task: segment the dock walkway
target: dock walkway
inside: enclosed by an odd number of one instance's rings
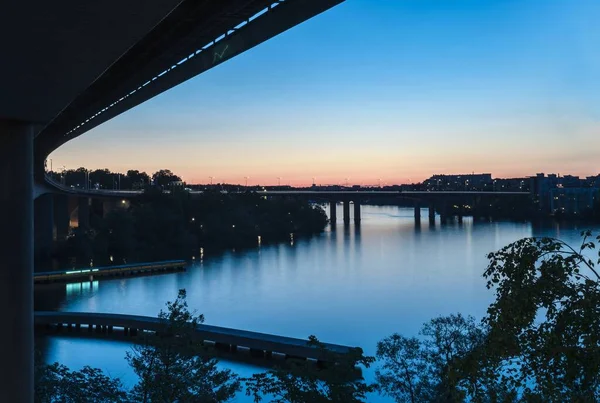
[[[239,347],[249,349],[252,356],[268,358],[275,354],[284,355],[288,358],[308,359],[326,362],[337,361],[336,357],[349,353],[353,348],[337,344],[323,343],[323,349],[310,345],[307,340],[222,327],[200,324],[196,330],[198,338],[204,342],[213,343],[217,349],[224,349],[234,353]],[[165,323],[160,318],[152,317],[118,314],[98,313],[63,312],[36,311],[35,316],[35,327],[42,330],[67,328],[72,331],[83,332],[95,332],[100,337],[107,334],[115,332],[115,328],[122,329],[123,334],[136,337],[145,332],[157,333],[164,329]]]
[[[34,284],[58,282],[64,282],[90,280],[101,277],[127,276],[147,274],[161,272],[168,272],[185,270],[186,264],[186,260],[171,260],[169,261],[153,262],[101,267],[92,267],[84,269],[74,270],[65,270],[42,272],[34,273]]]

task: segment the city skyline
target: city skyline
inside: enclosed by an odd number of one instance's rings
[[[587,176],[599,174],[596,152],[600,145],[599,85],[598,29],[594,22],[600,6],[589,0],[573,3],[565,0],[543,1],[457,1],[450,5],[428,0],[397,2],[357,0],[348,2],[174,89],[64,145],[50,156],[56,167],[107,168],[118,171],[171,169],[189,183],[207,183],[210,176],[218,182],[243,183],[277,184],[310,185],[314,176],[319,184],[345,183],[366,184],[420,182],[434,173],[494,172],[498,177],[519,177],[551,172]]]

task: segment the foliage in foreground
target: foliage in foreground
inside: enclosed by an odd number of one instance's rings
[[[576,250],[561,240],[548,238],[529,238],[520,240],[488,256],[490,263],[484,275],[488,281],[487,286],[496,290],[496,299],[489,307],[484,322],[490,328],[487,354],[502,368],[503,381],[521,391],[526,401],[560,402],[569,401],[600,402],[600,279],[593,260],[585,255],[591,255],[596,246],[589,232],[584,232],[581,246]]]
[[[420,339],[408,338],[395,334],[378,343],[377,355],[383,366],[376,372],[380,390],[394,398],[398,402],[566,402],[600,402],[600,279],[593,260],[587,257],[596,247],[589,232],[584,232],[582,244],[577,250],[560,240],[549,238],[528,238],[520,240],[488,256],[490,262],[484,274],[488,289],[495,289],[495,300],[489,307],[480,325],[472,319],[456,315],[434,319],[423,327]]]
[[[217,368],[218,361],[207,352],[195,335],[195,328],[205,320],[202,315],[196,316],[188,311],[185,290],[180,290],[177,299],[173,302],[167,302],[167,312],[161,310],[158,317],[164,321],[164,329],[140,346],[135,346],[132,351],[127,353],[127,360],[139,379],[132,392],[132,397],[138,402],[192,402],[217,403],[229,401],[241,387],[236,375],[229,370],[222,370]]]
[[[357,367],[361,366],[367,368],[374,361],[374,357],[365,357],[361,349],[357,348],[342,357],[337,357],[338,361],[335,365],[329,364],[322,366],[317,370],[304,362],[291,364],[288,368],[276,368],[265,373],[255,374],[250,378],[244,379],[246,386],[246,394],[253,397],[256,403],[268,397],[271,403],[303,403],[307,402],[322,403],[354,403],[365,402],[367,394],[374,390],[374,386],[366,383]],[[331,353],[313,336],[309,336],[309,345],[321,349],[323,356],[331,356]]]
[[[194,337],[194,331],[197,325],[204,321],[203,316],[190,313],[187,307],[185,290],[180,290],[176,300],[167,304],[167,312],[161,310],[158,317],[164,322],[163,329],[154,336],[147,338],[142,345],[136,346],[126,356],[128,362],[140,379],[131,391],[124,390],[120,381],[104,375],[101,370],[85,367],[80,371],[71,371],[63,365],[57,364],[36,366],[35,399],[36,403],[79,403],[83,402],[106,403],[138,402],[151,403],[171,403],[178,402],[219,403],[229,401],[240,390],[240,383],[236,375],[230,371],[217,368],[218,361],[205,350],[200,341]]]
[[[466,317],[459,314],[435,318],[423,326],[420,332],[421,338],[408,338],[395,333],[377,344],[377,357],[383,364],[376,372],[379,390],[392,397],[398,402],[461,402],[466,400],[474,402],[501,401],[511,401],[512,393],[504,388],[495,376],[489,376],[479,365],[482,358],[479,354],[485,344],[487,332],[485,328],[476,322],[473,317]]]
[[[120,380],[111,378],[103,374],[101,370],[85,366],[81,371],[70,371],[66,366],[56,363],[48,365],[36,363],[35,374],[35,403],[79,403],[84,402],[107,403],[119,403],[128,402],[128,394],[123,388]]]

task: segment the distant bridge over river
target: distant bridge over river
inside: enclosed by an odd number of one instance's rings
[[[414,207],[415,219],[420,220],[422,207],[429,210],[429,219],[433,220],[437,212],[443,221],[454,214],[460,217],[470,214],[470,207],[501,200],[508,200],[518,202],[528,201],[530,192],[484,191],[396,191],[369,189],[323,190],[317,189],[311,190],[292,189],[254,191],[265,197],[301,198],[329,203],[329,218],[332,223],[337,222],[337,203],[343,203],[343,221],[348,224],[351,220],[351,204],[353,209],[353,219],[355,223],[361,223],[361,205],[369,202],[374,203],[390,200],[401,201]],[[77,207],[78,226],[85,227],[89,225],[90,210],[102,212],[121,206],[127,207],[131,202],[144,195],[144,190],[116,190],[69,188],[48,179],[49,187],[43,190],[44,196],[36,199],[36,234],[40,244],[51,242],[52,234],[57,239],[67,236],[70,213]],[[192,198],[204,194],[202,190],[192,190],[187,192]],[[237,192],[229,192],[234,194],[247,192],[246,187]],[[171,193],[167,189],[164,193]]]

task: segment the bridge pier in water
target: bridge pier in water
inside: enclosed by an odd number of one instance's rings
[[[33,164],[33,148],[34,130],[33,125],[13,120],[0,120],[0,173],[2,180],[0,191],[0,231],[2,235],[0,240],[0,305],[8,314],[4,320],[0,334],[0,378],[2,382],[2,399],[7,402],[28,403],[33,402],[33,267],[34,241]]]
[[[337,204],[335,201],[331,201],[329,204],[330,212],[330,222],[331,224],[335,224],[337,220]]]
[[[354,203],[354,220],[355,224],[360,224],[361,220],[361,205],[360,201],[355,200]]]
[[[435,223],[435,206],[432,204],[430,204],[428,210],[428,215],[430,223]]]
[[[350,201],[348,200],[344,200],[343,203],[343,216],[344,224],[349,224],[350,222]]]
[[[446,202],[445,202],[441,204],[440,213],[440,220],[441,224],[447,224],[448,218],[448,206]]]
[[[420,222],[421,218],[421,207],[419,203],[417,202],[414,207],[414,217],[416,222]]]

